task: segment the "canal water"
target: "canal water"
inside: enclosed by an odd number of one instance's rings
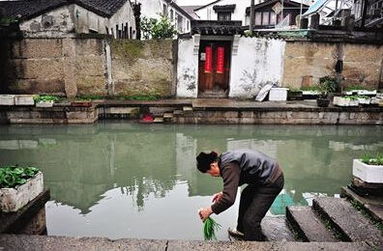
[[[213,194],[222,189],[222,179],[200,174],[196,169],[195,157],[200,151],[209,150],[222,151],[245,148],[260,150],[277,159],[285,173],[285,187],[268,213],[269,216],[284,215],[284,205],[310,205],[314,196],[339,196],[341,186],[349,184],[352,172],[352,159],[360,157],[365,153],[383,152],[383,126],[295,126],[277,125],[273,126],[243,125],[239,126],[227,125],[146,125],[116,121],[102,122],[92,125],[65,125],[44,126],[24,125],[0,126],[0,165],[11,164],[30,165],[38,167],[44,172],[45,186],[51,190],[51,199],[46,205],[47,229],[49,235],[80,236],[104,236],[112,239],[125,238],[170,239],[199,240],[203,239],[201,222],[197,213],[198,208],[210,205]],[[213,218],[223,226],[218,235],[219,240],[227,240],[226,229],[230,226],[235,226],[238,206],[238,198],[234,207]]]

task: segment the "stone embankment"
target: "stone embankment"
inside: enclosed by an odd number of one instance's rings
[[[5,106],[0,106],[0,123],[23,124],[70,124],[93,123],[99,119],[138,119],[144,114],[150,114],[154,116],[154,123],[223,124],[300,124],[317,125],[321,124],[338,125],[348,125],[352,124],[367,125],[383,125],[383,107],[338,107],[332,106],[324,108],[317,106],[314,100],[278,102],[266,102],[242,101],[227,99],[206,99],[184,100],[173,99],[171,100],[149,101],[95,101],[84,106],[61,103],[56,104],[52,107],[41,108],[37,107]]]
[[[333,250],[382,250],[383,244],[382,230],[378,228],[376,224],[382,224],[383,218],[374,218],[374,220],[357,210],[348,200],[341,198],[320,197],[313,200],[313,206],[291,206],[286,208],[286,217],[266,217],[262,223],[263,230],[268,240],[267,242],[220,241],[197,241],[128,239],[110,240],[105,238],[91,237],[82,238],[51,236],[25,235],[13,235],[6,231],[0,235],[0,250],[166,250],[252,250]],[[354,200],[353,194],[348,195]]]

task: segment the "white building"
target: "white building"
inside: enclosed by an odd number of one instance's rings
[[[162,16],[167,16],[180,34],[190,32],[191,27],[190,22],[192,18],[187,12],[178,6],[175,0],[138,0],[137,2],[141,3],[141,17],[154,18],[158,19]]]
[[[129,0],[110,0],[106,1],[100,0],[78,0],[74,1],[60,0],[40,0],[38,1],[0,1],[0,7],[4,13],[5,17],[16,19],[19,21],[19,26],[21,31],[29,36],[62,36],[69,33],[88,33],[111,34],[116,38],[130,38],[134,39],[136,36],[136,27],[132,4]]]

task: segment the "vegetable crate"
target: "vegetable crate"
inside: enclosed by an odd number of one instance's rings
[[[358,159],[354,159],[353,162],[353,176],[354,176],[360,179],[365,182],[370,183],[383,183],[383,166],[381,165],[370,165],[362,162],[362,161]]]
[[[29,179],[26,183],[15,188],[0,188],[0,211],[5,212],[16,212],[27,204],[35,198],[41,193],[43,192],[43,176],[42,172],[38,172],[34,177]]]

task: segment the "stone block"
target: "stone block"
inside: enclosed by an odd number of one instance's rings
[[[0,208],[2,212],[15,212],[24,206],[30,201],[43,192],[43,175],[40,171],[36,176],[29,180],[24,184],[16,188],[4,188],[0,189]]]
[[[23,39],[12,44],[12,54],[14,59],[23,58],[29,58],[33,59],[42,58],[58,58],[63,56],[62,47],[62,39]]]
[[[15,103],[15,95],[2,94],[1,96],[0,94],[0,105],[13,106]]]
[[[22,60],[18,59],[12,61],[15,65],[16,73],[17,78],[24,79],[41,79],[45,80],[50,79],[63,79],[64,75],[63,68],[63,59],[41,59],[35,60],[30,59]]]
[[[34,95],[16,95],[15,98],[15,105],[33,105],[35,104],[34,99]]]

